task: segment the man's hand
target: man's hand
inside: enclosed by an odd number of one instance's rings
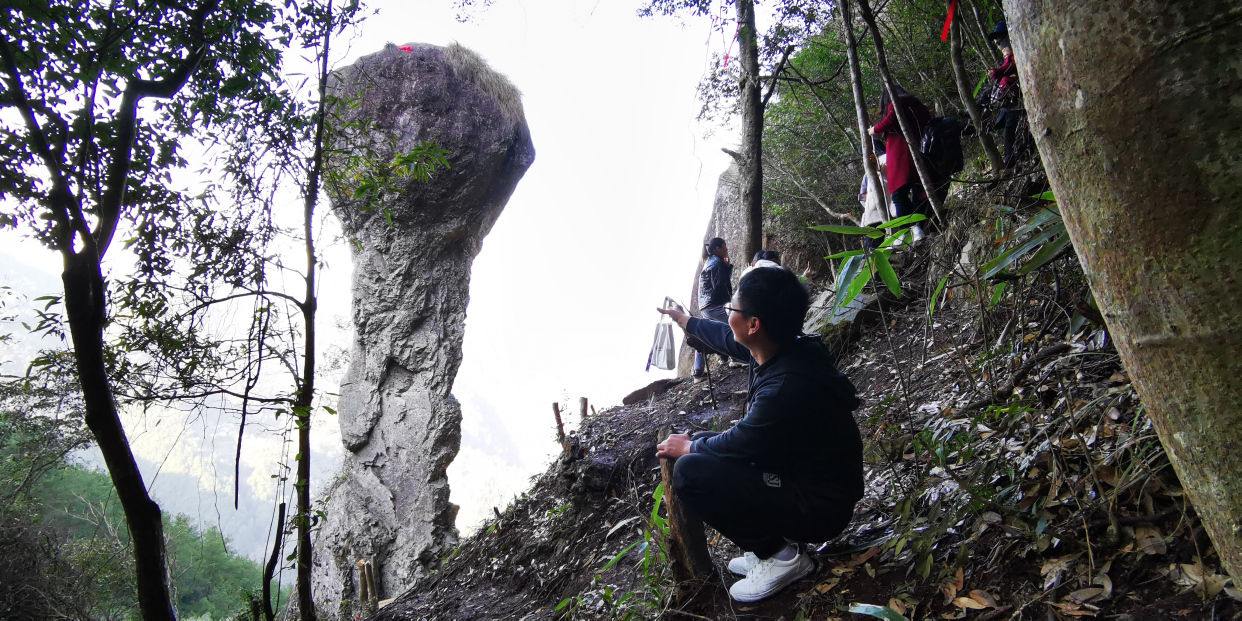
[[[690,315],[684,312],[674,309],[669,309],[657,308],[656,310],[662,314],[667,315],[681,328],[685,331]]]
[[[690,435],[685,434],[678,434],[674,433],[669,435],[667,439],[657,445],[657,457],[664,457],[674,459],[690,453],[691,445]]]

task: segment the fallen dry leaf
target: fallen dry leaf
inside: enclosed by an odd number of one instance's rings
[[[1097,587],[1090,587],[1073,591],[1067,596],[1069,600],[1079,604],[1087,603],[1103,595],[1105,589]]]
[[[814,593],[822,595],[833,589],[839,582],[839,580],[833,579],[819,584],[812,589]]]
[[[1136,546],[1145,554],[1150,555],[1163,555],[1168,551],[1163,537],[1158,529],[1152,526],[1138,526],[1134,528]]]
[[[970,597],[976,601],[984,605],[985,607],[994,608],[998,607],[998,604],[995,598],[989,593],[983,590],[976,589],[970,591]]]
[[[901,615],[905,616],[907,611],[905,603],[901,600],[897,598],[890,598],[888,603],[888,607],[892,609]]]
[[[1078,555],[1069,555],[1048,560],[1041,566],[1041,574],[1044,578],[1043,587],[1046,590],[1055,585],[1059,580],[1062,574],[1072,567],[1073,561]]]
[[[987,607],[972,598],[966,597],[957,597],[952,602],[956,607],[967,609],[983,609]]]

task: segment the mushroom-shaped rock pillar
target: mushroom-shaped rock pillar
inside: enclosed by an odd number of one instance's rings
[[[341,387],[338,414],[346,452],[341,473],[329,488],[315,545],[314,589],[320,612],[330,615],[358,597],[357,562],[374,562],[378,595],[392,598],[429,570],[456,541],[455,506],[450,503],[446,469],[460,448],[460,407],[450,392],[460,361],[471,264],[487,234],[535,156],[518,90],[473,52],[460,46],[406,45],[391,45],[337,72],[332,88],[335,111],[327,178],[333,208],[353,246],[354,273],[352,293],[354,333],[351,362]],[[409,157],[430,144],[443,151],[449,167],[438,167],[425,179],[408,164]]]

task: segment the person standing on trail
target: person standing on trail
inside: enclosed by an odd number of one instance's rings
[[[705,318],[720,322],[727,322],[727,316],[723,306],[732,296],[732,285],[731,281],[733,266],[730,262],[727,246],[724,238],[716,237],[704,244],[703,250],[704,266],[700,274],[699,291],[699,312]],[[704,375],[707,360],[706,355],[696,350],[692,376],[698,378]]]
[[[918,175],[911,150],[900,128],[894,105],[885,88],[880,101],[880,111],[884,116],[877,124],[868,130],[869,135],[885,137],[886,171],[887,188],[891,193],[891,202],[896,218],[917,213],[928,216],[926,194]],[[897,102],[915,123],[914,133],[916,137],[921,137],[924,129],[932,119],[931,113],[922,102],[899,86],[894,85]],[[924,228],[920,222],[913,226],[913,238],[916,242],[924,237]]]
[[[749,365],[750,383],[746,414],[733,428],[722,433],[672,434],[657,445],[657,456],[676,459],[672,485],[677,498],[686,509],[741,547],[746,555],[730,560],[728,570],[745,577],[732,585],[729,594],[741,603],[762,600],[813,571],[814,563],[799,543],[823,542],[845,529],[863,492],[862,441],[851,412],[860,404],[853,384],[835,368],[834,359],[817,336],[800,334],[810,295],[795,274],[783,268],[760,267],[745,274],[727,308],[727,323],[690,317],[678,310],[659,310],[711,348]]]
[[[1016,165],[1018,157],[1014,147],[1021,118],[1025,114],[1014,55],[1009,39],[1006,23],[1002,21],[995,25],[994,30],[987,36],[1000,48],[1003,58],[1003,63],[989,70],[988,75],[995,83],[991,104],[1001,109],[993,128],[1004,128],[1004,167],[1010,168]]]

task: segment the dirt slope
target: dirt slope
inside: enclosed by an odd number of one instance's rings
[[[703,585],[684,585],[680,600],[660,554],[658,529],[650,519],[660,470],[653,454],[659,428],[722,430],[742,415],[747,380],[745,369],[718,368],[711,392],[707,383],[681,382],[641,403],[609,409],[585,420],[567,451],[507,510],[443,561],[442,569],[378,612],[377,619],[668,618],[744,619],[864,618],[848,611],[853,604],[873,604],[873,614],[916,618],[1043,619],[1097,616],[1122,619],[1237,618],[1242,610],[1189,506],[1103,329],[1088,321],[1070,331],[1087,290],[1072,253],[1025,278],[1010,280],[992,304],[997,282],[976,286],[962,251],[987,258],[1000,252],[998,242],[1030,213],[1008,215],[976,210],[945,233],[898,254],[905,295],[866,312],[858,339],[834,339],[840,366],[857,385],[865,404],[855,413],[867,443],[867,492],[847,533],[816,547],[817,571],[764,603],[740,606],[727,598],[726,561],[740,551],[710,530],[709,539],[720,577]],[[929,321],[928,297],[945,274],[950,275]]]

